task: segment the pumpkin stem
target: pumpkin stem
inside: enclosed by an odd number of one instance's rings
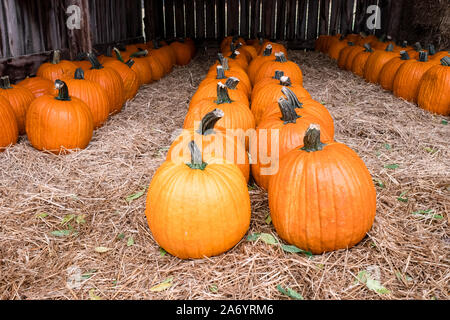
[[[87,54],[83,52],[80,52],[80,54],[79,52],[75,58],[75,61],[82,61],[86,59],[87,58]]]
[[[322,150],[325,145],[320,140],[320,126],[317,124],[311,124],[305,134],[304,139],[304,146],[300,149],[309,152],[313,152]]]
[[[55,50],[53,53],[53,55],[52,64],[56,64],[60,63],[60,50]]]
[[[186,163],[186,165],[192,169],[197,169],[204,170],[208,164],[202,161],[202,154],[196,143],[192,140],[188,145],[191,155],[191,161],[190,163]]]
[[[373,52],[373,48],[372,50],[370,43],[366,43],[362,46],[365,48],[365,52]]]
[[[290,104],[295,108],[303,108],[303,104],[300,102],[298,98],[292,90],[287,87],[283,87],[282,89],[282,93],[288,98],[289,105]]]
[[[431,56],[435,54],[436,54],[435,46],[433,44],[429,44],[428,47],[428,52],[430,56],[431,54]]]
[[[234,77],[231,77],[226,80],[225,84],[228,89],[235,90],[240,81],[238,78]]]
[[[11,87],[9,76],[5,76],[0,78],[1,82],[0,80],[0,88],[3,89],[12,89],[12,85]]]
[[[234,46],[234,42],[231,42],[230,45],[230,51],[233,52],[237,49],[235,45]],[[236,38],[235,42],[237,40]]]
[[[92,69],[100,69],[104,68],[100,62],[99,62],[97,57],[92,53],[88,53],[87,55],[88,59],[90,62],[92,66],[91,70]]]
[[[446,66],[450,66],[450,57],[448,56],[443,57],[440,61],[441,63],[441,65]]]
[[[237,50],[234,50],[230,56],[229,57],[229,58],[233,59],[237,59],[235,58],[241,53]]]
[[[425,51],[420,51],[419,54],[419,61],[422,62],[427,62],[428,60],[428,53]]]
[[[227,77],[225,76],[224,69],[222,65],[218,65],[216,68],[216,70],[217,74],[216,79],[226,79]]]
[[[64,81],[58,79],[58,80],[55,81],[55,89],[59,90],[58,91],[58,96],[54,98],[57,100],[64,101],[70,101],[71,99],[69,95],[68,87]]]
[[[283,62],[281,63],[287,62],[287,60],[283,52],[278,52],[275,55],[276,57],[275,61],[278,62]]]
[[[409,60],[410,58],[408,53],[404,50],[400,51],[400,59],[403,60]]]
[[[283,117],[279,118],[284,121],[284,124],[292,123],[296,123],[296,119],[300,118],[300,117],[296,112],[294,108],[285,98],[281,97],[278,100],[278,104]]]
[[[273,45],[269,44],[265,47],[264,53],[263,51],[263,56],[271,56],[272,52],[272,46]]]
[[[159,45],[158,41],[155,39],[152,40],[154,50],[155,49],[159,49],[160,48]]]
[[[420,51],[422,50],[422,46],[421,46],[420,42],[416,42],[413,47],[415,51]]]
[[[224,70],[229,70],[229,67],[228,60],[229,59],[225,58],[224,57],[222,65]]]
[[[280,85],[287,87],[292,85],[290,78],[286,76],[282,76],[281,78],[280,76]]]
[[[276,70],[273,79],[280,80],[283,75],[284,77],[284,72],[282,71]]]
[[[117,58],[120,62],[124,63],[123,57],[122,56],[119,50],[119,48],[118,50],[115,46],[113,49],[115,53]]]
[[[201,121],[200,127],[197,131],[197,133],[204,135],[208,135],[214,133],[214,127],[217,122],[224,116],[224,112],[221,110],[216,108],[212,111],[206,114]]]
[[[142,50],[138,51],[130,55],[130,58],[139,57],[144,57],[148,55],[148,50]]]
[[[388,44],[385,50],[385,51],[390,52],[392,52],[394,48],[393,44],[391,42],[389,45]]]
[[[132,59],[130,59],[126,62],[124,63],[130,68],[134,65],[135,61]]]
[[[227,87],[221,82],[220,81],[217,85],[217,99],[215,102],[216,104],[231,103],[232,103],[232,101],[229,96]]]
[[[349,45],[347,46],[354,46],[354,43],[350,41],[346,43]]]
[[[85,79],[84,76],[84,70],[81,68],[77,68],[74,75],[74,79],[80,80],[84,80]]]
[[[402,48],[406,48],[408,44],[409,43],[405,40],[404,40],[401,45]]]

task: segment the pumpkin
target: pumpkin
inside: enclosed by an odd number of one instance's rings
[[[223,111],[219,109],[215,109],[208,113],[202,118],[198,128],[194,128],[184,129],[180,135],[175,139],[170,148],[167,155],[167,161],[177,157],[184,158],[188,162],[187,156],[191,156],[188,150],[188,143],[192,140],[196,141],[200,148],[203,154],[208,154],[214,157],[223,158],[232,163],[235,163],[241,171],[247,182],[249,179],[250,168],[248,156],[245,146],[245,141],[239,141],[237,136],[227,133],[226,129],[215,125],[224,115]]]
[[[328,53],[329,57],[334,60],[337,60],[342,49],[343,50],[346,46],[347,48],[347,41],[344,40],[344,37],[339,38],[341,39],[337,39],[332,42],[329,48]]]
[[[0,96],[0,152],[4,151],[8,147],[15,144],[18,139],[18,127],[16,117],[13,109],[10,103],[4,97]]]
[[[188,65],[192,57],[191,48],[186,44],[179,41],[175,41],[170,44],[170,46],[175,54],[176,60],[176,64],[180,66]]]
[[[75,59],[75,60],[71,62],[78,68],[82,68],[84,72],[85,71],[89,70],[91,68],[91,64],[87,59],[86,61],[87,55],[86,53],[79,53]]]
[[[10,81],[8,76],[5,76],[0,79],[0,97],[4,97],[10,104],[13,110],[16,117],[19,133],[21,135],[25,133],[25,121],[27,112],[30,105],[35,98],[32,92],[28,89],[24,87],[16,85],[11,85]]]
[[[352,63],[352,67],[351,69],[353,73],[362,77],[363,77],[364,73],[365,65],[369,57],[373,52],[372,48],[371,48],[370,44],[366,43],[364,45],[365,50],[361,52],[358,53],[354,58]]]
[[[339,68],[344,69],[346,64],[349,53],[352,52],[354,45],[354,43],[352,42],[347,42],[347,46],[343,48],[340,52],[338,57],[337,62]]]
[[[133,99],[136,95],[139,89],[140,83],[137,74],[131,69],[134,63],[134,60],[129,60],[125,63],[122,58],[120,53],[118,49],[114,48],[117,56],[117,60],[104,62],[104,67],[110,67],[117,71],[121,77],[124,85],[124,89],[125,101]]]
[[[224,73],[226,78],[234,77],[240,80],[239,86],[246,92],[249,97],[252,89],[252,86],[249,78],[248,77],[246,72],[241,69],[230,69],[229,70],[227,62],[229,60],[225,58],[223,61],[223,65],[219,66],[218,66],[214,69],[209,69],[211,70],[207,73],[206,78],[217,78],[218,70],[223,67]]]
[[[283,71],[285,76],[288,76],[291,80],[292,83],[296,84],[303,85],[303,79],[302,72],[299,66],[295,63],[291,61],[288,61],[282,52],[277,52],[274,60],[264,62],[261,66],[255,77],[255,85],[259,81],[265,78],[271,78],[276,70]]]
[[[381,70],[378,79],[378,83],[386,90],[393,91],[393,84],[395,76],[398,70],[402,64],[409,60],[409,54],[405,51],[401,51],[400,56],[392,59],[385,64]]]
[[[350,71],[352,70],[352,66],[354,59],[359,53],[364,51],[366,50],[363,46],[355,45],[356,46],[351,46],[349,51],[345,59],[345,64],[343,68],[344,69]]]
[[[255,84],[255,78],[256,74],[259,70],[262,64],[268,61],[269,61],[273,60],[272,51],[272,47],[269,43],[265,48],[262,54],[262,55],[257,56],[256,58],[251,61],[248,67],[248,72],[249,80],[250,78],[252,84]]]
[[[434,45],[430,44],[429,43],[428,48],[429,60],[434,60],[439,61],[443,58],[447,56],[450,56],[450,51],[442,51],[436,52]]]
[[[108,67],[104,67],[98,60],[94,54],[88,53],[88,58],[92,65],[91,69],[85,72],[85,79],[98,83],[106,92],[109,100],[110,113],[114,114],[120,112],[125,101],[125,95],[124,84],[122,79],[119,73],[112,68]]]
[[[62,154],[67,152],[67,150],[84,149],[89,143],[93,134],[93,121],[91,112],[89,108],[82,100],[70,96],[66,83],[60,80],[55,80],[55,86],[58,91],[58,97],[46,95],[35,99],[28,110],[26,121],[26,131],[30,142],[33,147],[39,150],[45,150],[57,154]]]
[[[266,47],[268,46],[266,45],[271,45],[272,49],[271,54],[274,55],[278,52],[282,52],[287,59],[288,56],[287,51],[284,45],[278,43],[267,41],[265,41],[261,47],[259,53],[258,51],[258,55],[263,55]]]
[[[154,41],[154,49],[149,51],[149,55],[155,57],[158,62],[162,65],[164,71],[164,75],[170,73],[173,67],[176,62],[176,55],[172,47],[168,46],[159,46],[158,42]]]
[[[177,161],[167,161],[155,172],[149,187],[145,211],[149,227],[156,242],[169,253],[182,259],[195,258],[201,258],[220,254],[230,249],[240,241],[249,228],[251,212],[250,201],[246,182],[240,170],[233,163],[224,163],[223,159],[203,155],[193,140],[189,145],[191,153],[191,161],[186,163],[181,159]]]
[[[68,80],[66,83],[71,96],[82,100],[87,105],[91,112],[93,121],[94,129],[101,127],[108,117],[110,108],[107,93],[99,84],[89,80],[85,80],[83,68],[78,68],[75,73],[74,79]]]
[[[222,83],[218,83],[217,88],[217,96],[215,97],[201,100],[195,105],[191,106],[191,109],[186,116],[184,123],[183,128],[190,128],[195,127],[195,121],[200,122],[205,115],[217,108],[220,108],[224,113],[224,117],[218,121],[217,125],[223,128],[236,131],[235,133],[240,137],[244,135],[248,129],[255,129],[255,120],[253,115],[247,105],[241,102],[231,100],[229,96],[227,87]]]
[[[151,67],[147,59],[144,58],[148,55],[148,50],[142,50],[144,51],[139,51],[134,53],[129,57],[132,58],[134,62],[131,67],[131,69],[135,72],[138,77],[138,78],[140,85],[148,84],[152,82],[153,81],[152,76],[152,72]]]
[[[161,79],[165,74],[165,70],[163,65],[157,56],[158,55],[150,55],[148,50],[146,55],[144,55],[145,60],[148,64],[150,66],[152,79],[153,81],[157,81]]]
[[[234,50],[228,57],[228,61],[234,62],[239,66],[246,72],[247,72],[248,66],[248,61],[245,55],[242,55],[240,51],[238,50]]]
[[[450,113],[450,90],[448,89],[450,86],[450,56],[446,56],[441,59],[441,65],[436,65],[429,69],[422,77],[419,84],[417,99],[418,105],[422,108],[431,112],[448,116]]]
[[[271,216],[274,227],[280,237],[287,242],[299,248],[316,254],[341,249],[350,248],[362,240],[370,229],[374,221],[376,210],[376,191],[370,174],[364,163],[353,150],[343,144],[322,139],[319,126],[311,125],[306,133],[301,147],[297,147],[281,158],[278,172],[270,180],[268,196]]]
[[[196,49],[195,42],[190,38],[186,38],[185,40],[185,44],[187,44],[190,49],[190,54],[192,59],[194,57],[196,53]]]
[[[57,79],[68,79],[73,78],[75,71],[77,67],[73,62],[65,60],[60,60],[60,51],[56,49],[53,53],[53,58],[51,62],[44,63],[38,68],[37,72],[37,76],[50,80],[53,82]]]
[[[225,81],[224,85],[228,88],[228,92],[231,100],[241,102],[249,107],[249,100],[246,92],[237,88],[239,84],[239,79],[232,77],[228,78],[224,77],[224,78],[215,79],[209,78],[205,79],[199,86],[196,92],[191,99],[189,106],[189,111],[192,106],[196,104],[201,100],[209,98],[217,97],[217,83]]]
[[[31,91],[35,97],[36,98],[40,96],[48,94],[51,95],[55,94],[54,89],[54,85],[52,81],[39,77],[35,76],[37,77],[28,77],[16,85],[24,87]]]
[[[255,121],[259,124],[265,109],[267,107],[273,103],[276,103],[283,94],[282,89],[285,87],[289,87],[289,89],[293,91],[296,96],[300,98],[311,98],[310,94],[300,85],[296,84],[292,84],[289,77],[282,76],[278,83],[270,83],[263,87],[257,89],[253,91],[251,101],[251,110],[255,117]]]
[[[407,51],[411,59],[419,59],[420,50],[421,51],[423,51],[423,49],[420,43],[421,42],[416,42],[413,46],[408,49]]]
[[[222,53],[218,53],[218,58],[216,62],[210,68],[208,72],[208,73],[213,72],[216,70],[217,66],[223,66],[225,70],[229,71],[229,70],[233,71],[237,71],[247,75],[247,71],[243,69],[241,65],[239,62],[232,59],[225,58]]]
[[[254,46],[249,45],[245,45],[240,48],[240,51],[245,52],[247,52],[247,55],[251,58],[247,60],[250,62],[258,56],[257,51]]]
[[[396,74],[394,79],[393,86],[393,92],[395,95],[411,102],[417,102],[418,89],[420,80],[425,73],[427,71],[437,63],[432,62],[428,62],[427,52],[421,51],[419,56],[419,60],[410,60],[401,65]]]
[[[326,127],[326,124],[320,119],[302,110],[297,109],[286,99],[282,97],[278,101],[281,113],[272,117],[267,118],[258,125],[254,139],[251,140],[250,153],[252,161],[251,166],[252,174],[257,184],[262,188],[267,190],[270,178],[279,169],[279,159],[289,151],[301,145],[306,131],[311,123],[319,123],[324,125],[324,130],[323,138],[328,141],[333,139],[334,133],[331,127]]]
[[[397,56],[397,53],[393,52],[393,45],[389,44],[384,51],[382,50],[377,50],[370,55],[367,60],[364,69],[364,77],[368,82],[377,83],[379,76],[381,70],[385,64],[389,61],[393,59]]]

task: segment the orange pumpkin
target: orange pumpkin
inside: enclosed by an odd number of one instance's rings
[[[55,86],[59,91],[57,97],[46,95],[35,99],[28,110],[26,121],[26,130],[28,138],[32,146],[39,150],[45,150],[57,154],[65,153],[69,150],[84,149],[89,143],[93,134],[93,121],[91,112],[89,108],[84,102],[77,98],[70,96],[67,86],[62,80],[55,80]]]
[[[240,82],[239,79],[232,77],[228,78],[225,77],[216,79],[208,78],[202,81],[199,86],[196,92],[191,99],[189,106],[189,111],[192,106],[197,104],[201,100],[209,98],[217,97],[217,84],[222,81],[228,89],[229,96],[232,101],[238,101],[248,106],[249,108],[249,100],[246,92],[238,88]]]
[[[37,72],[37,76],[50,80],[53,82],[58,79],[68,79],[73,78],[75,71],[77,67],[73,62],[65,60],[60,60],[60,51],[56,49],[53,53],[53,58],[51,62],[44,63],[38,68]]]
[[[55,94],[54,85],[52,81],[39,77],[35,76],[37,77],[28,77],[16,85],[24,87],[31,91],[35,97],[36,98],[43,95],[50,94],[48,95],[53,95]]]
[[[151,67],[148,61],[148,60],[144,58],[148,55],[148,51],[146,50],[142,50],[144,51],[139,51],[134,53],[129,57],[133,59],[134,63],[133,65],[132,63],[131,69],[137,74],[140,85],[148,84],[152,82],[153,81],[152,76],[152,72]]]
[[[252,86],[249,78],[248,77],[247,73],[241,69],[229,69],[228,66],[226,57],[223,61],[223,65],[219,65],[214,69],[209,69],[211,70],[207,72],[206,78],[217,78],[218,73],[221,72],[219,68],[223,68],[223,71],[226,78],[234,77],[238,79],[239,79],[240,83],[239,82],[239,87],[246,92],[249,97],[252,89]]]
[[[255,84],[261,80],[265,78],[271,78],[275,71],[283,71],[285,76],[289,77],[292,83],[296,84],[303,85],[303,79],[302,72],[299,66],[295,63],[291,61],[288,61],[282,52],[275,53],[275,58],[271,61],[267,61],[262,64],[259,70],[256,74],[255,79]]]
[[[356,54],[356,55],[353,60],[351,69],[353,73],[362,77],[363,77],[364,73],[365,66],[368,58],[374,52],[370,45],[371,44],[365,43],[364,46],[365,50]]]
[[[273,53],[272,46],[273,45],[267,44],[262,54],[262,55],[257,56],[256,58],[252,60],[248,67],[248,72],[249,80],[250,78],[252,84],[255,84],[255,78],[256,74],[259,70],[262,64],[268,61],[269,61],[273,60],[272,51]]]
[[[191,49],[187,44],[179,41],[175,41],[170,44],[170,46],[175,54],[176,60],[176,64],[180,66],[188,65],[192,58]]]
[[[352,46],[347,55],[345,59],[345,64],[343,68],[344,69],[350,71],[352,70],[352,65],[355,58],[359,53],[364,51],[366,50],[363,46],[355,45],[356,46]]]
[[[270,180],[268,197],[271,216],[273,224],[279,236],[287,242],[301,249],[317,254],[334,250],[350,248],[362,240],[370,229],[374,221],[376,210],[376,193],[372,178],[364,163],[353,150],[343,144],[321,138],[321,133],[319,127],[311,124],[305,135],[302,145],[295,148],[281,158],[278,172]]]
[[[354,47],[354,43],[352,42],[347,42],[347,46],[343,48],[340,52],[337,60],[337,64],[339,68],[344,69],[347,61],[348,55],[353,51]]]
[[[0,96],[0,152],[4,151],[8,147],[15,144],[18,139],[18,127],[15,115],[11,105],[6,99]]]
[[[389,44],[385,50],[377,50],[370,55],[367,60],[364,69],[364,77],[368,82],[377,83],[380,72],[384,65],[388,62],[396,57],[397,53],[393,51],[393,45]]]
[[[385,64],[381,70],[378,79],[378,83],[386,90],[393,91],[393,84],[395,76],[398,70],[402,64],[409,60],[409,54],[405,51],[401,51],[400,56],[392,59]]]

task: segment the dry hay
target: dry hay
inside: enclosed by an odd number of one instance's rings
[[[128,196],[144,189],[149,183],[154,172],[163,161],[174,131],[181,127],[189,100],[213,59],[213,50],[201,53],[188,67],[177,68],[163,79],[140,90],[138,96],[96,133],[92,142],[86,150],[65,156],[55,156],[35,151],[23,137],[19,144],[0,155],[0,299],[88,299],[90,292],[104,299],[275,299],[287,298],[276,290],[278,284],[294,289],[308,299],[449,299],[449,249],[450,239],[448,230],[449,194],[449,143],[450,125],[441,124],[443,117],[432,115],[353,75],[338,69],[336,63],[317,53],[289,52],[291,58],[302,66],[306,87],[315,99],[326,104],[335,119],[337,140],[347,144],[362,157],[375,179],[383,182],[385,188],[377,187],[377,214],[374,225],[365,239],[354,248],[311,257],[284,252],[277,246],[243,240],[228,253],[210,259],[183,261],[169,255],[162,256],[148,228],[144,213],[145,195],[130,202],[125,201]],[[266,193],[257,188],[250,191],[253,211],[249,234],[262,231],[276,235],[272,226],[265,223],[268,210]],[[357,275],[365,269],[374,277],[379,274],[381,283],[390,293],[378,294],[357,281]],[[77,233],[60,237],[50,234],[54,230],[68,229],[60,224],[68,214],[85,215],[85,223],[69,222]],[[83,275],[81,287],[70,288],[66,285],[76,269]],[[153,292],[149,289],[169,277],[173,277],[172,286],[163,292]],[[443,219],[433,218],[433,214],[413,215],[414,211],[431,209]],[[112,249],[105,253],[96,252],[95,247],[106,247]],[[409,201],[403,202],[397,199],[404,190]],[[385,169],[387,164],[399,164],[399,169]],[[128,237],[133,237],[135,244],[127,246]],[[210,291],[211,286],[217,286],[217,293]]]

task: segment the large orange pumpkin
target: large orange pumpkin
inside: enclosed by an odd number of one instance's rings
[[[391,60],[395,58],[398,54],[395,52],[393,52],[393,45],[389,44],[385,50],[377,50],[370,55],[367,60],[364,69],[364,77],[368,82],[377,83],[380,72],[384,65]]]
[[[75,71],[77,67],[73,62],[65,60],[60,60],[60,51],[56,49],[53,53],[53,58],[51,62],[44,63],[38,68],[37,72],[37,76],[50,80],[53,82],[57,79],[68,79],[73,78]]]
[[[381,70],[378,79],[378,83],[385,89],[391,91],[393,90],[393,84],[395,76],[398,70],[402,64],[409,60],[409,54],[405,51],[401,51],[400,56],[392,59],[385,64]]]
[[[180,66],[188,65],[191,60],[192,56],[191,49],[187,44],[180,41],[175,41],[170,44],[170,46],[173,50],[175,54],[176,60],[176,64]]]
[[[192,154],[190,162],[186,163],[183,158],[178,161],[167,161],[155,172],[149,187],[145,212],[150,229],[156,242],[169,253],[182,259],[199,258],[218,255],[230,249],[240,241],[249,228],[251,212],[250,201],[246,181],[237,166],[231,163],[224,163],[223,159],[202,154],[193,140],[189,145]]]
[[[93,134],[93,121],[91,112],[89,108],[84,102],[77,98],[70,96],[67,86],[62,80],[55,80],[55,87],[59,90],[58,97],[46,95],[35,99],[28,110],[26,121],[26,130],[28,138],[32,146],[39,150],[45,150],[57,154],[64,153],[68,150],[83,149],[89,144]]]
[[[350,248],[362,240],[373,224],[376,211],[376,192],[371,176],[364,163],[353,150],[343,144],[321,139],[320,129],[316,126],[310,126],[306,133],[301,147],[297,147],[281,158],[278,172],[271,178],[269,186],[269,205],[273,224],[279,236],[287,242],[315,254],[341,249]]]
[[[0,152],[4,151],[6,147],[10,146],[16,143],[18,139],[18,129],[16,117],[13,110],[11,105],[6,99],[0,96]]]
[[[345,64],[343,68],[344,69],[350,71],[352,70],[352,67],[353,61],[358,54],[366,50],[363,46],[356,45],[351,47],[349,48],[351,48],[347,54],[346,58],[345,59]]]
[[[52,95],[55,94],[54,85],[54,84],[51,80],[45,79],[41,77],[35,76],[37,77],[28,77],[16,85],[24,87],[30,90],[36,98],[43,95],[48,94]]]
[[[278,52],[275,56],[275,59],[264,62],[260,67],[259,71],[256,74],[254,81],[255,85],[259,81],[265,78],[271,78],[275,71],[283,71],[285,76],[289,77],[292,83],[296,84],[303,85],[303,79],[302,72],[299,66],[294,62],[288,61],[282,52]]]
[[[224,82],[225,86],[227,87],[230,98],[233,101],[237,101],[249,106],[249,100],[246,92],[238,88],[239,83],[240,83],[239,79],[232,77],[228,78],[222,79],[216,79],[208,78],[203,81],[199,86],[196,92],[191,99],[189,106],[189,111],[192,106],[197,104],[201,100],[209,98],[217,97],[217,84],[220,82]]]
[[[363,77],[364,73],[365,66],[368,58],[373,52],[372,48],[371,48],[370,44],[366,43],[364,45],[365,50],[356,54],[352,62],[352,67],[351,69],[353,73],[362,77]]]
[[[248,72],[249,80],[250,78],[252,84],[255,84],[255,78],[256,74],[259,70],[262,64],[268,61],[269,61],[273,60],[272,51],[272,47],[269,43],[265,48],[262,54],[258,56],[250,62],[249,66],[248,67]]]
[[[144,58],[148,55],[148,50],[142,50],[144,51],[139,51],[134,53],[129,57],[132,58],[134,62],[131,67],[132,70],[137,74],[140,85],[148,84],[152,82],[153,81],[152,76],[152,72],[151,67],[147,59]]]

